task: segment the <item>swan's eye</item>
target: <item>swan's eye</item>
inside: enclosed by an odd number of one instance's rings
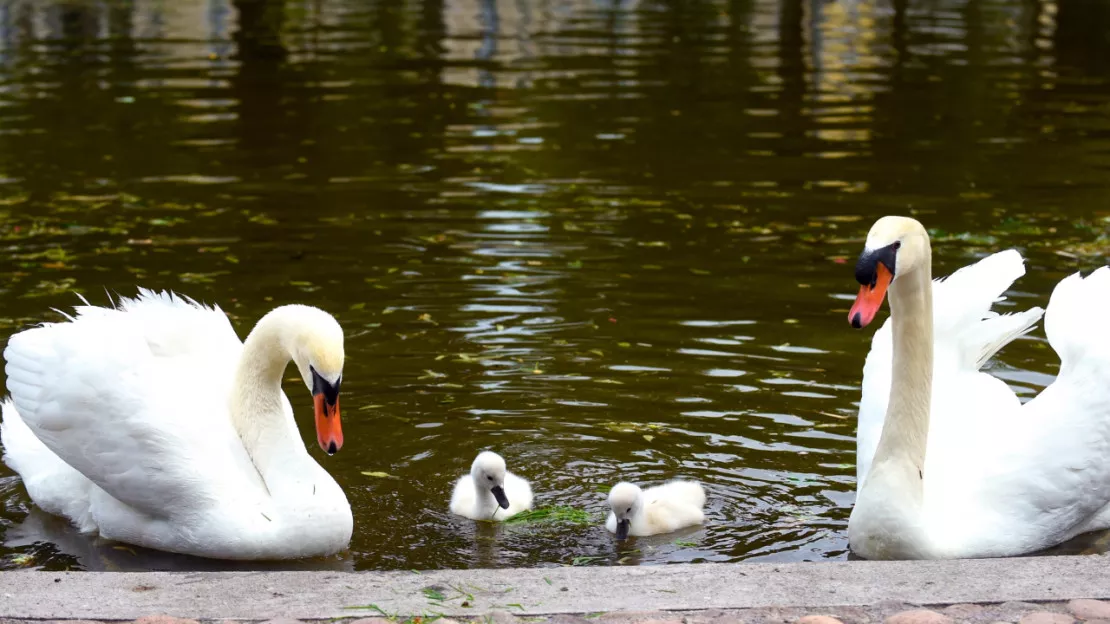
[[[631,511],[631,507],[629,507],[628,509],[627,507],[626,513],[630,513]]]
[[[489,481],[493,481],[493,477],[491,476],[487,476],[487,478]]]
[[[892,249],[896,251],[901,248],[901,241],[895,241],[892,246]]]

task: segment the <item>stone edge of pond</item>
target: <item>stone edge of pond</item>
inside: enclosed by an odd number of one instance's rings
[[[157,613],[199,620],[267,620],[277,618],[312,620],[348,618],[435,616],[491,621],[485,614],[511,614],[522,621],[532,616],[589,615],[598,618],[638,612],[732,612],[738,610],[792,610],[798,613],[837,613],[836,609],[904,609],[906,605],[937,606],[960,604],[1061,603],[1072,599],[1110,599],[1110,555],[1091,555],[960,561],[685,564],[632,567],[569,567],[411,572],[60,572],[18,571],[0,572],[0,620],[133,620]]]

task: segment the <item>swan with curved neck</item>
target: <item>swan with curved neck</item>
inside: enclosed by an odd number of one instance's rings
[[[893,340],[893,369],[887,417],[871,464],[852,515],[857,522],[849,524],[849,540],[858,549],[879,552],[898,550],[899,546],[888,542],[914,542],[899,535],[889,540],[884,529],[872,530],[872,524],[898,524],[911,532],[919,530],[917,519],[920,515],[931,403],[933,364],[933,312],[930,244],[927,232],[916,220],[885,216],[872,227],[856,267],[856,277],[862,287],[848,315],[853,328],[862,328],[872,321],[889,291]],[[873,523],[870,505],[881,507]],[[921,553],[906,552],[904,558],[914,558]]]
[[[4,460],[21,475],[32,499],[46,511],[70,518],[83,531],[141,546],[204,557],[232,559],[279,559],[329,555],[347,548],[354,524],[349,504],[339,485],[311,456],[302,441],[281,382],[288,363],[294,361],[313,397],[317,443],[330,456],[344,445],[338,401],[344,358],[342,329],[330,314],[309,306],[289,305],[273,309],[240,343],[223,312],[171,294],[142,290],[136,299],[121,299],[118,308],[80,307],[70,322],[45,325],[13,335],[5,352],[11,399],[4,404],[0,433],[5,449]]]
[[[930,242],[925,228],[913,218],[883,217],[872,226],[854,272],[861,288],[847,318],[854,328],[869,325],[889,295],[891,317],[875,335],[865,366],[857,436],[858,490],[847,530],[852,551],[868,559],[919,559],[1016,556],[1052,547],[1084,532],[1110,528],[1110,463],[1104,459],[1110,444],[1110,329],[1105,320],[1110,308],[1110,269],[1102,267],[1084,279],[1077,273],[1058,283],[1046,311],[1036,308],[999,315],[990,308],[1025,270],[1021,256],[1013,249],[993,254],[939,282],[932,281]],[[1043,314],[1049,343],[1061,357],[1060,374],[1041,394],[1023,404],[1004,382],[979,370],[1002,347],[1031,330]]]

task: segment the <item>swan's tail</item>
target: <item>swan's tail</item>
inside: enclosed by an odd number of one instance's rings
[[[1001,315],[991,310],[993,304],[1005,300],[1003,293],[1025,273],[1024,260],[1017,251],[1012,249],[990,255],[976,263],[962,268],[946,278],[937,282],[934,287],[934,330],[937,336],[956,336],[962,363],[977,370],[1008,343],[1032,330],[1045,312],[1038,306],[1022,312]]]
[[[1101,267],[1083,279],[1078,272],[1063,279],[1053,291],[1045,316],[1045,329],[1050,344],[1061,359],[1060,377],[1073,373],[1079,367],[1095,366],[1095,375],[1104,382],[1109,378],[1102,375],[1110,373],[1110,327],[1105,320],[1110,312],[1110,267]]]
[[[3,461],[21,477],[32,500],[41,508],[51,514],[67,517],[83,532],[95,531],[97,526],[90,513],[90,497],[93,484],[46,447],[34,434],[22,419],[11,399],[4,399],[0,413],[0,443],[3,447]]]

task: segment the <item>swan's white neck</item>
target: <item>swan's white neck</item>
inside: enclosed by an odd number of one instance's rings
[[[920,259],[917,269],[895,279],[889,290],[893,339],[893,366],[890,397],[881,435],[870,469],[864,479],[849,521],[849,538],[852,550],[868,558],[893,559],[932,558],[932,547],[924,523],[924,474],[931,402],[933,359],[933,320],[931,260],[926,242],[924,257]]]
[[[293,325],[296,309],[277,308],[262,318],[247,337],[236,374],[230,409],[232,422],[259,472],[272,491],[275,478],[295,468],[293,460],[313,462],[307,452],[292,417],[284,408],[284,396],[281,387],[284,372],[293,356],[288,344],[295,331]]]
[[[893,345],[893,365],[891,391],[884,425],[876,451],[871,473],[875,471],[875,466],[892,461],[903,462],[917,471],[912,488],[919,492],[924,469],[931,405],[933,362],[933,313],[930,259],[927,252],[918,269],[892,283],[889,292]]]

